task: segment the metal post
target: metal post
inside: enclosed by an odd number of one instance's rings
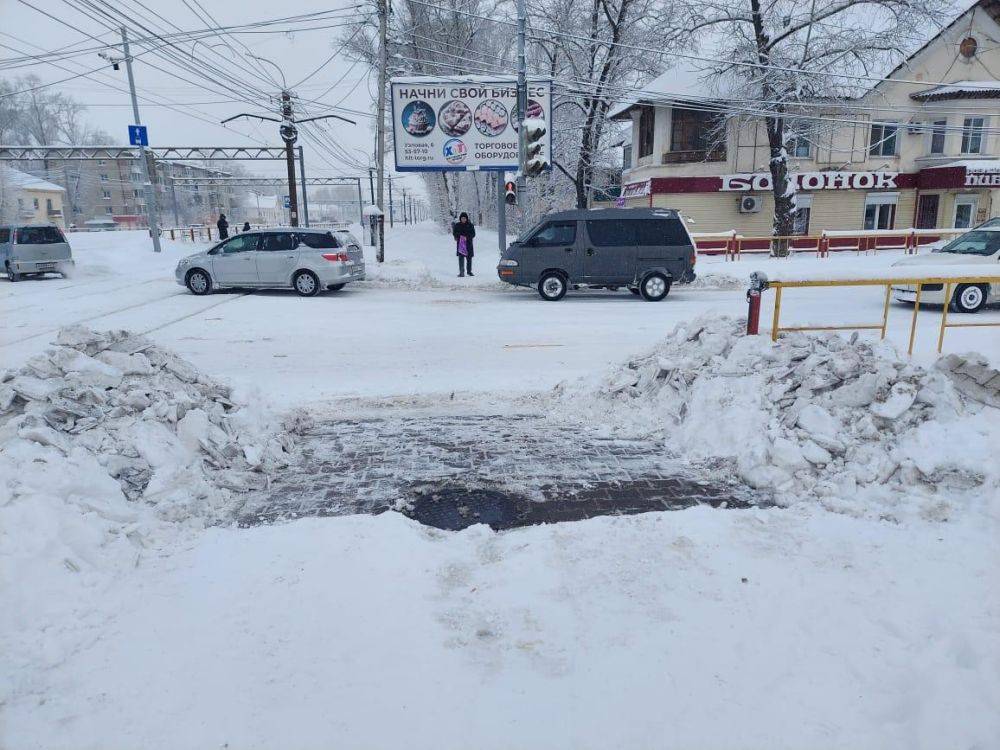
[[[309,227],[310,224],[309,219],[306,176],[304,169],[304,164],[303,147],[299,144],[298,150],[300,174],[302,189],[302,193],[303,215],[305,227]]]
[[[363,230],[364,224],[364,211],[362,191],[361,183],[361,179],[357,178],[358,201],[359,213],[359,222]]]
[[[394,213],[393,208],[392,185],[392,179],[391,177],[387,179],[388,185],[388,205],[389,225],[391,229],[394,225]]]
[[[505,175],[504,171],[497,171],[497,227],[499,250],[501,254],[506,250],[506,228]]]
[[[146,197],[148,222],[153,244],[154,252],[161,252],[157,203],[150,173],[146,147],[139,145],[141,169],[144,180],[144,190]],[[137,100],[127,32],[125,27],[120,28],[128,79],[134,120],[136,125],[141,125],[139,110]]]
[[[387,0],[377,0],[378,6],[379,30],[379,50],[378,93],[376,129],[376,164],[378,172],[377,201],[376,205],[384,214],[384,186],[385,136],[385,95],[387,68]],[[384,262],[384,217],[379,221],[380,235],[377,256],[378,263]]]
[[[285,139],[286,153],[286,164],[288,180],[289,198],[289,224],[294,227],[298,227],[298,205],[296,189],[294,142],[294,133],[292,137]],[[282,116],[285,123],[293,123],[293,109],[288,91],[282,91]]]
[[[180,225],[178,205],[175,181],[173,176],[170,176],[170,182],[172,203],[174,218],[174,225],[179,227]]]
[[[370,187],[370,201],[371,205],[375,205],[374,182],[373,178],[373,174],[374,170],[369,167],[368,172]]]

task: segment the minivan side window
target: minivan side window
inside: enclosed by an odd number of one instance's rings
[[[232,238],[225,243],[221,249],[223,254],[231,254],[255,250],[258,238],[258,235],[252,234],[244,234]]]
[[[679,219],[664,218],[657,219],[637,221],[637,245],[673,246],[689,244],[689,239]]]
[[[261,251],[266,252],[271,252],[290,251],[299,246],[295,235],[285,232],[280,233],[267,233],[262,236]]]
[[[333,249],[341,246],[338,240],[329,232],[321,234],[313,233],[302,233],[297,235],[300,243],[309,248],[316,249]]]
[[[572,221],[568,222],[554,222],[546,225],[533,236],[530,241],[533,246],[544,246],[567,245],[575,242],[576,232],[576,222]]]
[[[8,243],[10,240],[10,228],[4,228],[0,230],[0,243]]]
[[[636,224],[641,223],[633,220],[602,220],[600,221],[587,221],[587,231],[592,244],[599,247],[622,246],[630,246],[636,243]]]

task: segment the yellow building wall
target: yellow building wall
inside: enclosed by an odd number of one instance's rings
[[[66,228],[65,215],[63,208],[63,191],[52,191],[25,189],[18,192],[17,197],[23,201],[24,212],[18,220],[27,223],[52,223],[64,229]],[[54,215],[49,216],[47,200],[51,200]],[[34,208],[35,199],[38,203],[38,208]]]

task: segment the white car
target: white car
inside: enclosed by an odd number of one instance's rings
[[[987,224],[971,230],[932,252],[903,258],[894,263],[892,267],[931,266],[973,266],[968,269],[969,274],[1000,275],[1000,227]],[[953,311],[965,313],[976,313],[989,304],[1000,302],[1000,283],[984,284],[959,284],[955,289],[950,304]],[[924,284],[921,293],[921,303],[944,304],[944,284]],[[913,303],[916,297],[916,287],[911,285],[893,287],[896,300]]]

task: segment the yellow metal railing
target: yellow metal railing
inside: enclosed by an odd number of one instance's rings
[[[864,279],[767,281],[767,288],[773,288],[775,292],[771,337],[775,342],[781,332],[837,330],[879,330],[881,339],[885,339],[893,286],[915,286],[916,290],[909,334],[908,353],[912,355],[923,286],[931,284],[942,285],[944,290],[944,301],[939,331],[937,352],[941,353],[946,329],[962,327],[1000,327],[1000,322],[976,322],[948,323],[948,313],[953,289],[959,284],[1000,284],[1000,275],[956,277],[908,277]],[[780,326],[782,292],[784,288],[825,287],[850,287],[855,286],[885,286],[885,292],[882,318],[880,323],[824,326]]]

